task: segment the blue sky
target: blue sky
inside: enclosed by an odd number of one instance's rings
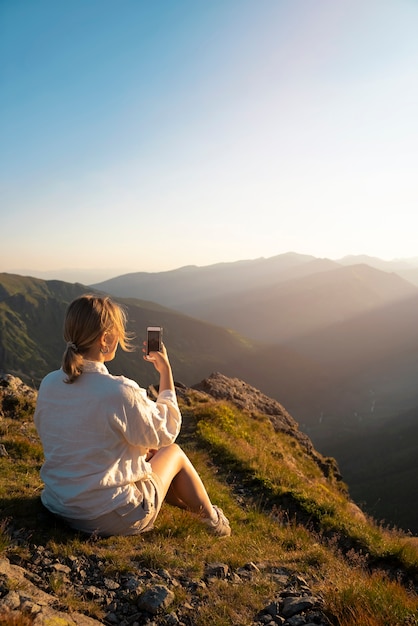
[[[190,264],[200,265],[270,256],[292,251],[337,259],[349,254],[367,254],[387,259],[418,256],[417,228],[418,190],[418,2],[414,0],[150,0],[70,0],[0,0],[0,196],[1,226],[0,271],[51,272],[78,280],[87,269],[91,280],[128,271],[162,271]]]

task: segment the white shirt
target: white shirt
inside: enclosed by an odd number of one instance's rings
[[[115,509],[128,511],[142,500],[141,491],[133,484],[150,475],[152,468],[145,458],[148,448],[158,449],[174,442],[180,430],[181,417],[175,393],[169,389],[160,393],[156,402],[151,401],[137,383],[125,377],[111,375],[104,364],[94,361],[85,361],[82,375],[72,384],[64,383],[66,376],[62,369],[52,372],[45,377],[40,385],[34,419],[43,447],[45,460],[40,473],[45,486],[41,498],[45,506],[54,513],[66,517],[81,519],[94,519]]]

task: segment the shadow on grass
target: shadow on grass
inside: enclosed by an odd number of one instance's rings
[[[61,519],[53,514],[45,508],[39,496],[31,497],[13,497],[9,499],[5,498],[0,499],[0,517],[3,529],[12,539],[17,540],[21,537],[34,543],[44,544],[52,539],[63,544],[81,535],[73,530]]]

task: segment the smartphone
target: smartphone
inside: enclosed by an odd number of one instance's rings
[[[147,354],[154,351],[161,352],[162,340],[162,327],[156,326],[147,327]]]

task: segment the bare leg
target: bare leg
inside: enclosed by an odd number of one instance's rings
[[[205,518],[212,518],[214,513],[212,505],[206,490],[200,477],[191,462],[181,448],[176,443],[160,449],[159,449],[149,461],[154,472],[160,477],[165,493],[165,498],[168,503],[190,511],[199,515]]]

